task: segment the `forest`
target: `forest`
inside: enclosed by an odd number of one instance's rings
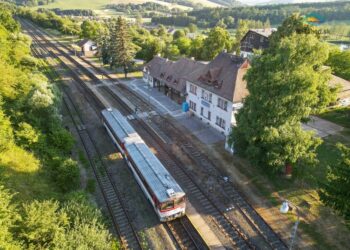
[[[345,21],[350,19],[350,2],[329,2],[327,3],[292,4],[280,5],[257,6],[249,7],[225,8],[217,8],[213,9],[207,8],[196,10],[183,14],[185,16],[157,17],[153,17],[152,22],[166,25],[187,26],[189,22],[196,23],[200,28],[214,27],[218,21],[223,20],[228,17],[233,17],[235,21],[235,26],[236,28],[239,19],[249,19],[264,22],[268,19],[272,25],[277,25],[293,13],[297,12],[303,15],[311,13],[316,13],[325,19],[325,21]]]
[[[71,158],[71,150],[75,143],[73,137],[62,124],[61,111],[61,93],[59,87],[59,79],[53,77],[53,70],[47,66],[45,62],[32,56],[30,47],[31,39],[21,32],[20,24],[12,18],[12,14],[5,4],[0,4],[0,72],[0,182],[0,249],[112,249],[117,246],[106,225],[106,220],[98,209],[91,202],[86,192],[80,189],[80,173],[77,161]]]
[[[54,14],[65,16],[63,15],[76,16],[93,16],[95,15],[93,11],[89,9],[73,9],[63,10],[59,8],[55,8],[50,10],[56,13]],[[39,9],[39,12],[43,12],[46,10],[42,9]]]
[[[28,6],[36,6],[47,5],[47,4],[55,2],[57,0],[5,0],[8,2],[12,3],[16,3],[17,5]]]

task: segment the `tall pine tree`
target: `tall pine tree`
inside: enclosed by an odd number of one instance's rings
[[[323,203],[331,207],[344,217],[346,221],[348,226],[350,227],[350,148],[345,146],[341,144],[336,145],[341,153],[340,159],[334,166],[330,166],[328,174],[326,183],[322,183],[320,191],[320,197]]]
[[[111,67],[116,66],[122,67],[124,71],[125,77],[127,79],[128,68],[135,54],[135,45],[132,43],[130,34],[129,32],[129,28],[124,18],[118,17],[117,21],[116,21],[114,29],[111,35]]]
[[[108,60],[111,68],[116,65],[117,60],[117,56],[116,31],[116,21],[115,19],[111,19],[111,20],[108,24],[109,36],[109,40],[105,49],[107,48],[107,51],[109,51],[109,56]]]

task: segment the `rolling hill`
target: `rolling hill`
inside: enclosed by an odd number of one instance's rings
[[[39,7],[49,8],[72,9],[84,9],[101,10],[105,9],[105,6],[109,4],[125,4],[130,3],[139,4],[147,2],[153,2],[167,6],[170,8],[191,9],[189,7],[177,4],[169,3],[164,1],[158,0],[56,0],[56,2],[45,5]],[[217,2],[223,1],[222,2],[228,1],[229,2],[232,0],[187,0],[195,4],[201,3],[205,7],[218,7],[223,6],[219,3],[214,3]]]

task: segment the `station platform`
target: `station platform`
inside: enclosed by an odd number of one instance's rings
[[[202,238],[206,243],[210,249],[215,250],[224,250],[225,248],[215,234],[204,220],[191,204],[187,203],[186,210],[186,214],[187,216]]]
[[[158,113],[165,115],[165,114],[169,115],[175,119],[179,123],[189,132],[198,138],[202,142],[206,144],[211,144],[226,140],[225,139],[225,136],[211,126],[204,123],[198,118],[194,116],[189,116],[188,113],[183,112],[180,105],[175,102],[161,92],[156,89],[151,87],[141,79],[136,79],[126,82],[124,80],[123,84],[132,90],[136,92],[151,104]]]

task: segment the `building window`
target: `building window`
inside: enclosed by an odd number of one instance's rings
[[[201,113],[200,111],[201,116],[203,116],[204,110],[203,106],[202,108],[201,106]]]
[[[226,111],[227,111],[227,103],[228,105],[227,101],[220,98],[218,98],[218,101],[217,106],[222,109]]]
[[[212,93],[206,91],[202,89],[202,97],[201,95],[202,99],[203,99],[208,102],[211,103],[212,103]]]
[[[260,37],[260,42],[263,43],[264,41],[264,37]]]
[[[197,86],[190,84],[190,93],[195,94],[193,95],[197,95]]]
[[[211,120],[211,113],[212,112],[208,111],[208,115],[207,119],[210,120]]]
[[[190,102],[190,109],[194,111],[196,111],[196,103],[195,103],[191,101]]]
[[[216,119],[216,125],[224,129],[225,129],[225,120],[217,116]]]

